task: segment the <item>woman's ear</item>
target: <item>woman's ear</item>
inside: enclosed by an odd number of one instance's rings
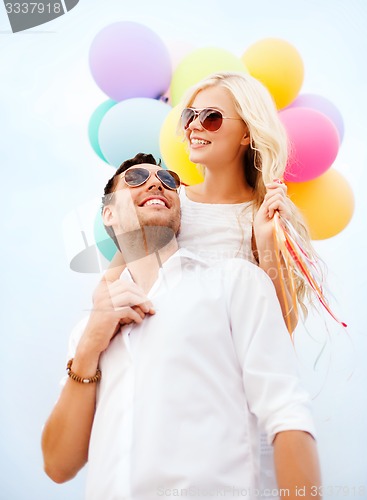
[[[249,132],[246,132],[241,141],[241,145],[243,145],[248,146],[250,143],[250,137],[248,133]]]

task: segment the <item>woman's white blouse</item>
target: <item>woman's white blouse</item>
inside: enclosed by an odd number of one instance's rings
[[[194,202],[187,197],[184,186],[180,192],[181,209],[182,211],[181,228],[178,240],[180,248],[185,248],[211,263],[230,258],[242,258],[256,264],[252,251],[251,240],[252,236],[253,206],[251,202],[235,204],[213,204]]]

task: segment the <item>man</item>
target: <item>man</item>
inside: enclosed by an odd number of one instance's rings
[[[210,268],[203,260],[177,246],[176,237],[181,223],[177,176],[159,168],[152,156],[140,154],[121,165],[105,188],[103,219],[125,258],[126,266],[120,279],[95,296],[94,307],[86,325],[72,335],[68,371],[69,377],[45,427],[42,441],[46,473],[57,482],[69,481],[88,461],[87,499],[92,500],[132,499],[147,500],[170,496],[259,498],[258,427],[266,429],[269,442],[273,443],[280,496],[318,498],[319,468],[307,396],[299,386],[292,345],[286,330],[273,285],[264,272],[242,259],[233,259]]]

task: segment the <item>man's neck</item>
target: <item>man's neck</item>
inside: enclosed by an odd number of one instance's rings
[[[148,293],[158,276],[159,270],[162,266],[178,249],[178,244],[176,238],[172,232],[164,231],[168,228],[153,228],[148,226],[143,228],[141,231],[137,231],[128,235],[123,235],[123,238],[119,237],[120,247],[128,269],[135,283]]]

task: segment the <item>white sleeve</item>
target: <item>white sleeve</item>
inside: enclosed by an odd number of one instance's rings
[[[251,412],[255,414],[261,427],[265,430],[270,445],[278,432],[289,430],[304,430],[315,436],[315,432],[309,395],[301,386],[293,344],[285,324],[273,284],[265,272],[250,263],[232,264],[227,276],[230,288],[227,292],[227,296],[233,340],[239,361],[243,371],[243,380],[247,402]]]

